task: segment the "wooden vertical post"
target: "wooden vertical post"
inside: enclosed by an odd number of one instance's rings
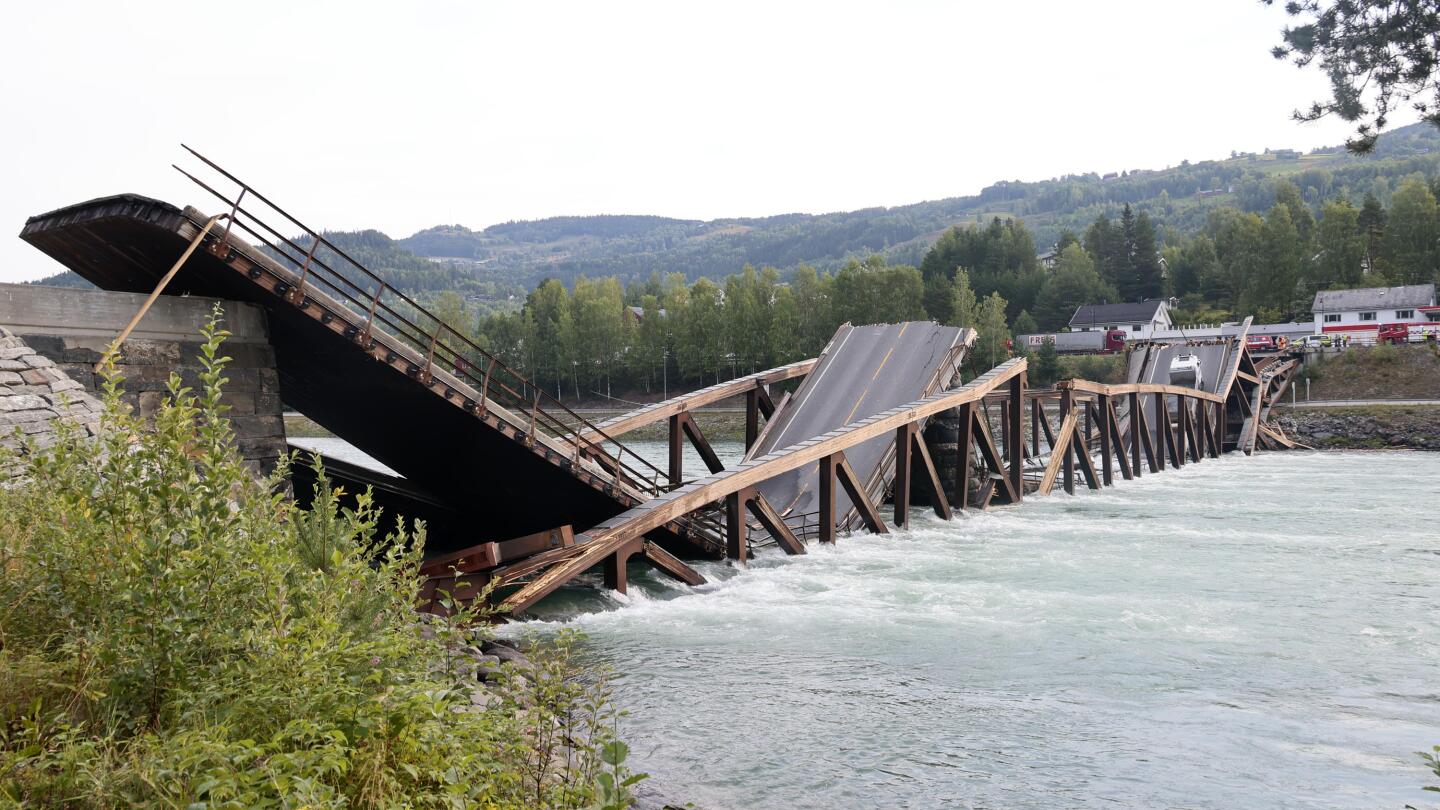
[[[1020,502],[1023,498],[1024,439],[1023,426],[1025,382],[1026,376],[1023,372],[1013,376],[1009,383],[1009,397],[1007,411],[1008,419],[1002,420],[1010,423],[1007,437],[1008,443],[1009,465],[1008,472],[1014,495],[1015,502]]]
[[[968,495],[971,472],[973,432],[974,422],[974,403],[967,403],[959,407],[959,428],[957,438],[957,463],[954,494],[951,500],[954,509],[963,511],[969,504]]]
[[[745,506],[750,493],[747,489],[726,496],[726,509],[727,557],[743,566],[748,565],[748,543]]]
[[[1156,459],[1158,471],[1164,471],[1166,463],[1166,449],[1168,442],[1165,441],[1165,433],[1171,430],[1164,394],[1154,394],[1154,420],[1151,431],[1156,440]]]
[[[1141,476],[1141,426],[1142,426],[1139,394],[1133,392],[1128,395],[1131,465],[1135,477]]]
[[[1177,417],[1175,429],[1176,439],[1176,452],[1175,467],[1182,467],[1186,461],[1189,414],[1188,397],[1176,394]]]
[[[683,478],[683,441],[682,414],[676,414],[669,417],[668,426],[668,476],[671,486],[679,486]]]
[[[909,423],[896,429],[895,440],[895,475],[893,488],[894,520],[896,526],[903,529],[908,527],[908,523],[911,483],[912,442],[916,432],[916,423]]]
[[[1072,428],[1072,436],[1057,436],[1057,441],[1061,442],[1065,447],[1062,465],[1062,480],[1065,491],[1069,494],[1074,495],[1074,451],[1075,437]],[[1073,390],[1068,387],[1061,389],[1060,408],[1060,419],[1063,428],[1073,409]]]
[[[836,538],[836,501],[835,497],[836,487],[836,458],[832,454],[819,459],[819,506],[818,523],[819,533],[818,538],[820,543],[834,543]]]
[[[627,592],[628,577],[627,572],[627,565],[630,554],[624,551],[617,551],[605,558],[604,569],[604,583],[606,588],[623,594]]]
[[[1102,481],[1105,486],[1113,486],[1113,476],[1112,439],[1109,420],[1110,406],[1110,399],[1108,395],[1100,395],[1096,398],[1101,422],[1100,427],[1100,444],[1102,456]]]
[[[1040,457],[1040,422],[1044,417],[1043,406],[1039,397],[1032,397],[1031,402],[1031,428],[1032,456],[1036,457]]]
[[[749,450],[755,444],[759,431],[759,389],[753,388],[746,393],[745,449]]]

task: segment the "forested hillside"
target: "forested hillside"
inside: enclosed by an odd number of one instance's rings
[[[892,263],[917,264],[944,229],[960,223],[986,223],[995,216],[1024,218],[1041,249],[1054,245],[1064,230],[1082,231],[1101,214],[1115,216],[1126,203],[1166,228],[1187,236],[1203,230],[1210,212],[1221,207],[1253,213],[1266,211],[1274,201],[1273,179],[1285,175],[1298,187],[1302,201],[1317,213],[1322,201],[1343,195],[1358,206],[1369,192],[1385,205],[1401,179],[1417,172],[1431,177],[1440,165],[1440,130],[1419,124],[1384,134],[1372,155],[1354,157],[1338,146],[1303,155],[1283,149],[1155,170],[1139,169],[1103,176],[1091,172],[1038,182],[999,182],[972,196],[839,213],[698,221],[639,216],[563,217],[498,225],[477,232],[458,225],[434,227],[397,242],[418,255],[466,259],[482,277],[530,286],[548,276],[568,282],[579,274],[637,279],[655,272],[682,272],[689,279],[726,276],[749,264],[788,270],[804,262],[821,269],[838,269],[847,259],[882,254]]]

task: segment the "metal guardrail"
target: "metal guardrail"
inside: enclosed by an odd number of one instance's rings
[[[173,167],[230,209],[222,242],[227,241],[233,229],[256,241],[258,247],[299,276],[293,287],[275,291],[301,309],[311,304],[307,290],[322,291],[364,318],[363,327],[350,337],[368,350],[374,347],[376,330],[396,339],[424,357],[424,365],[412,364],[411,375],[427,385],[438,368],[473,387],[481,396],[477,413],[483,414],[491,402],[519,417],[530,441],[540,434],[568,444],[577,457],[583,453],[621,482],[653,497],[673,489],[666,472],[612,437],[393,286],[318,232],[298,220],[252,187],[194,149],[184,145],[185,149],[239,189],[233,198],[178,166]],[[304,236],[288,237],[254,211],[257,203],[277,215],[286,229]]]

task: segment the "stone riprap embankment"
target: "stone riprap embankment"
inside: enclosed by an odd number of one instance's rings
[[[89,437],[97,436],[103,405],[68,376],[49,359],[36,352],[17,336],[0,326],[0,446],[14,451],[27,443],[39,448],[50,447],[55,441],[61,420],[66,420]],[[0,470],[0,477],[7,477],[4,470]]]
[[[1277,412],[1277,423],[1289,436],[1318,449],[1415,449],[1440,451],[1440,406],[1408,406],[1369,405],[1350,408],[1340,407],[1306,409],[1302,407]]]

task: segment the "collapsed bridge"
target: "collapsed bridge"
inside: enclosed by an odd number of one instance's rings
[[[718,384],[596,424],[574,412],[218,165],[195,154],[216,179],[209,183],[187,173],[219,206],[216,216],[131,194],[93,200],[30,218],[20,236],[103,289],[173,295],[193,294],[254,303],[265,309],[284,402],[400,474],[414,496],[459,516],[424,566],[433,610],[495,588],[501,611],[514,616],[598,566],[608,587],[625,590],[627,561],[636,556],[686,584],[704,581],[681,557],[725,557],[743,565],[762,543],[795,555],[850,530],[888,531],[880,509],[890,500],[896,525],[906,526],[913,495],[947,519],[958,509],[1020,503],[1026,494],[1112,485],[1116,469],[1126,479],[1238,450],[1295,446],[1266,417],[1298,364],[1287,357],[1252,358],[1244,346],[1248,319],[1235,335],[1199,346],[1143,346],[1131,356],[1129,383],[1109,386],[1075,379],[1041,390],[1027,388],[1025,359],[1012,359],[959,388],[953,387],[974,332],[925,322],[841,328],[819,357]],[[726,470],[690,414],[703,406],[742,395],[746,403],[746,455],[736,469]],[[921,434],[928,420],[943,413],[958,416],[956,476],[947,488]],[[627,432],[662,420],[669,426],[669,458],[663,469],[621,441]],[[1159,374],[1179,351],[1198,358],[1202,382],[1178,387]],[[694,445],[709,475],[686,479],[682,443]],[[774,402],[770,386],[796,380],[795,391]]]

